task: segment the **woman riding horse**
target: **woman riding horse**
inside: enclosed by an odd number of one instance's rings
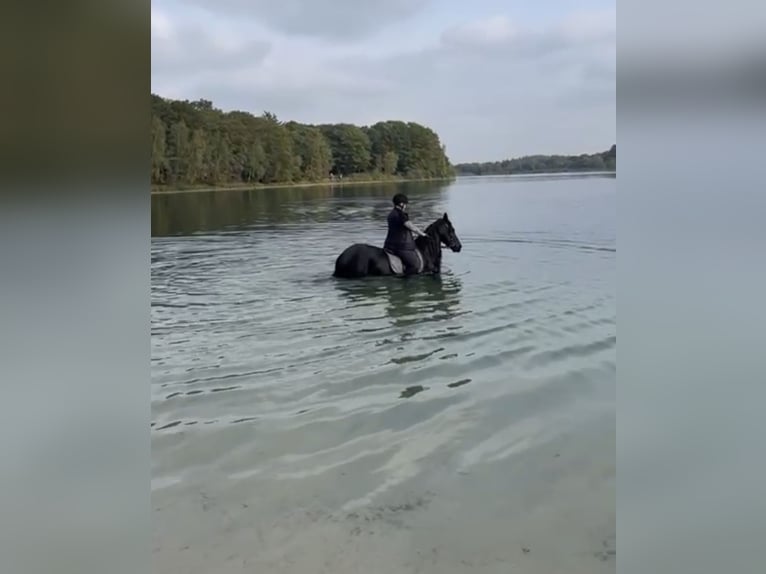
[[[406,195],[398,193],[392,198],[394,207],[387,217],[388,231],[383,248],[400,258],[404,266],[405,275],[415,274],[419,271],[420,263],[416,251],[416,245],[412,233],[422,238],[426,235],[409,220],[409,214],[407,213],[408,199]]]
[[[407,197],[400,194],[394,197],[394,208],[388,217],[389,229],[384,248],[358,242],[346,248],[337,258],[333,275],[337,278],[360,278],[368,276],[407,275],[424,273],[437,274],[441,273],[442,245],[446,246],[452,251],[458,253],[462,250],[462,245],[447,214],[430,224],[423,232],[411,223],[406,213]],[[411,233],[418,234],[417,239],[413,240]]]

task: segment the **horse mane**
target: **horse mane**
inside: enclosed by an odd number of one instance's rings
[[[425,231],[426,234],[430,236],[431,235],[436,231],[437,226],[438,226],[443,223],[443,218],[437,218],[433,223],[429,224]]]
[[[425,231],[426,237],[418,237],[416,240],[416,245],[423,255],[425,267],[430,267],[434,270],[439,271],[441,267],[442,252],[441,247],[441,240],[437,231],[437,227],[441,224],[443,220],[439,218],[428,226]]]

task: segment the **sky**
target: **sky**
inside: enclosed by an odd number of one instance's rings
[[[317,124],[346,122],[365,126],[383,120],[415,121],[437,131],[452,163],[498,160],[532,154],[578,154],[604,151],[616,142],[616,0],[265,0],[152,0],[152,92],[171,99],[209,99],[219,109],[274,113],[281,119]]]

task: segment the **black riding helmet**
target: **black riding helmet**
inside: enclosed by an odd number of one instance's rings
[[[397,193],[393,198],[393,202],[394,206],[400,205],[403,204],[408,204],[408,200],[407,196],[401,193]]]

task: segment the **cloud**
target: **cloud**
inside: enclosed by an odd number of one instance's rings
[[[528,153],[577,153],[608,148],[615,139],[616,57],[615,19],[613,13],[577,14],[544,28],[523,27],[502,15],[467,23],[445,30],[437,45],[403,57],[393,57],[373,63],[362,58],[356,63],[356,74],[386,78],[400,89],[391,91],[376,109],[379,114],[410,116],[433,126],[445,142],[453,160],[496,159]]]
[[[616,27],[614,10],[570,13],[557,21],[542,22],[535,26],[503,13],[453,24],[444,21],[428,35],[423,29],[416,45],[405,36],[392,42],[388,36],[348,45],[348,34],[336,43],[300,35],[285,35],[221,15],[170,19],[166,10],[153,13],[153,90],[170,97],[211,99],[218,107],[259,112],[269,109],[282,118],[312,123],[347,122],[367,125],[386,118],[425,123],[439,133],[453,161],[489,160],[531,153],[578,153],[608,148],[615,140]],[[297,19],[282,30],[306,27],[314,15],[329,8],[324,0],[315,3],[287,1],[271,4],[271,18]],[[363,6],[373,15],[387,5],[389,24],[406,12],[404,0]],[[226,0],[224,14],[233,14],[235,5],[241,11],[246,3]],[[361,4],[344,22],[363,21]],[[299,18],[289,8],[301,5],[308,11]],[[266,1],[249,4],[265,11]],[[380,30],[382,22],[371,27]]]
[[[464,46],[501,45],[510,42],[519,31],[512,23],[509,18],[503,15],[499,15],[449,28],[442,35],[442,42],[447,45]]]
[[[338,42],[348,40],[356,40],[371,35],[418,13],[429,4],[429,0],[184,0],[189,4],[197,5],[213,12],[248,19],[266,24],[280,32],[327,39]]]
[[[190,75],[201,76],[212,73],[217,74],[228,71],[236,73],[248,68],[256,67],[262,63],[271,49],[270,42],[261,39],[241,38],[199,23],[175,20],[162,11],[152,8],[151,36],[152,40],[152,75],[166,83],[178,78],[185,78]]]
[[[587,46],[595,47],[616,46],[616,21],[615,12],[576,13],[556,24],[541,28],[524,27],[513,23],[508,17],[500,15],[460,24],[445,30],[441,36],[441,45],[446,48],[461,50],[480,50],[485,53],[495,52],[514,57],[537,57],[569,50],[577,50]]]
[[[540,30],[523,28],[500,16],[470,22],[445,30],[436,45],[403,56],[399,54],[375,59],[362,56],[346,58],[337,64],[366,82],[381,76],[400,89],[388,93],[423,109],[433,109],[436,102],[438,111],[464,111],[471,108],[500,109],[514,103],[527,104],[544,103],[547,94],[565,96],[589,83],[614,93],[616,47],[613,20],[586,14],[570,18],[554,26]]]

